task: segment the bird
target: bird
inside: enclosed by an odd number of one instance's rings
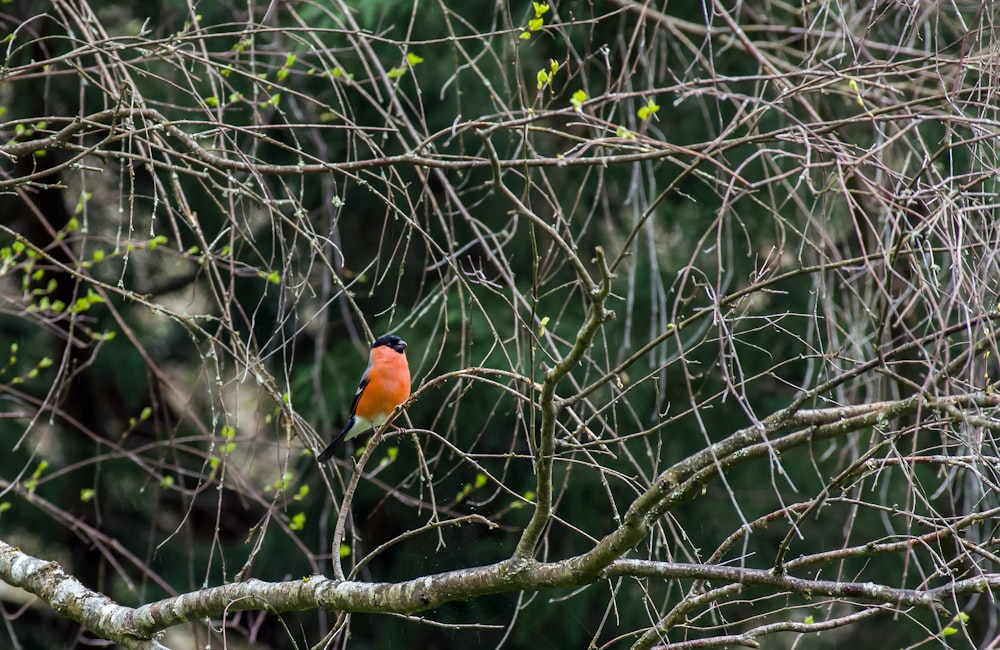
[[[398,336],[387,334],[376,339],[372,345],[368,365],[363,374],[352,402],[349,419],[341,431],[317,457],[317,462],[324,463],[332,457],[336,447],[341,440],[349,440],[372,428],[382,425],[394,409],[409,398],[411,387],[411,377],[405,353],[407,343]]]

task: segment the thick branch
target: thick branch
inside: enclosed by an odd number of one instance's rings
[[[107,597],[85,587],[75,578],[65,573],[58,563],[45,561],[25,554],[17,548],[0,541],[0,578],[11,585],[21,588],[41,598],[60,616],[73,620],[103,639],[111,640],[127,648],[138,650],[165,650],[163,646],[153,639],[153,633],[138,632],[131,620],[136,610],[119,605]]]
[[[942,404],[970,407],[995,406],[1000,403],[1000,396],[979,394],[952,397],[934,402],[917,395],[902,400],[878,403],[871,408],[844,409],[840,408],[810,410],[788,418],[766,418],[764,424],[739,430],[723,440],[675,464],[660,474],[650,487],[633,502],[624,516],[620,527],[607,535],[590,551],[576,558],[581,565],[580,570],[586,573],[607,566],[645,538],[652,524],[666,512],[691,499],[701,492],[702,487],[717,476],[720,470],[726,470],[770,453],[781,452],[818,441],[837,437],[903,416],[912,415],[922,408],[940,408]],[[771,436],[793,425],[805,428],[777,438]]]
[[[736,567],[633,560],[618,560],[604,570],[585,571],[582,556],[554,563],[540,563],[530,559],[512,559],[490,565],[430,575],[399,583],[368,583],[313,576],[299,580],[275,583],[253,580],[210,588],[173,597],[136,608],[124,607],[89,589],[64,572],[58,564],[34,558],[0,541],[0,578],[40,597],[61,615],[80,623],[96,634],[131,648],[162,648],[152,637],[170,626],[206,618],[219,618],[232,611],[249,610],[276,612],[322,609],[366,613],[391,613],[408,614],[436,607],[444,603],[493,594],[518,591],[536,591],[585,585],[610,577],[626,576],[667,580],[696,579],[766,587],[810,597],[818,594],[877,603],[914,606],[943,611],[942,601],[948,596],[976,593],[1000,588],[1000,575],[992,574],[924,590],[900,589],[872,583],[835,582],[774,575],[768,571]]]

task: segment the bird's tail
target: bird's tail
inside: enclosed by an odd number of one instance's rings
[[[323,463],[329,460],[333,455],[338,444],[344,438],[354,425],[356,422],[356,417],[351,417],[341,431],[317,457],[318,462]]]

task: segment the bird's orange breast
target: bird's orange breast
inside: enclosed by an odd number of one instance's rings
[[[395,351],[388,347],[380,347],[372,350],[372,366],[369,371],[368,383],[359,400],[356,410],[357,415],[369,421],[383,420],[400,404],[406,401],[410,394],[411,386],[410,372],[405,354]]]

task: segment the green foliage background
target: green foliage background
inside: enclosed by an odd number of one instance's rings
[[[103,110],[120,110],[135,131],[161,128],[141,108],[156,110],[179,128],[148,150],[126,135],[103,141],[100,128],[45,152],[0,162],[5,181],[59,164],[88,146],[129,156],[80,158],[102,173],[60,169],[38,185],[5,185],[0,353],[10,350],[0,382],[3,496],[0,531],[36,555],[60,561],[86,584],[130,605],[247,576],[276,581],[330,570],[330,540],[355,448],[347,447],[328,487],[308,450],[340,426],[364,365],[368,334],[395,331],[405,338],[416,385],[467,367],[501,368],[540,382],[546,363],[578,330],[588,302],[567,259],[495,186],[486,142],[501,160],[524,162],[503,170],[505,188],[564,235],[586,264],[596,245],[623,257],[599,343],[572,376],[585,387],[688,317],[696,321],[593,393],[583,423],[563,421],[571,435],[636,436],[602,454],[599,444],[561,447],[555,482],[559,517],[539,557],[560,560],[610,531],[647,477],[791,402],[798,393],[836,374],[826,359],[853,364],[851,327],[866,347],[880,323],[868,284],[845,282],[851,272],[789,273],[750,300],[721,308],[720,295],[745,289],[774,268],[782,272],[888,251],[898,222],[866,220],[843,197],[868,192],[832,162],[880,146],[885,135],[858,117],[860,94],[850,89],[868,59],[830,56],[822,99],[797,102],[743,49],[706,40],[706,59],[690,60],[678,36],[624,3],[555,2],[542,29],[521,40],[534,11],[531,3],[381,1],[327,4],[221,4],[90,2],[95,18],[120,47],[135,86],[120,91],[102,84],[96,57],[81,56],[82,68],[61,65],[79,45],[66,7],[54,2],[47,18],[18,5],[2,18],[3,34],[18,34],[5,53],[0,131],[10,144]],[[363,579],[389,582],[508,558],[528,517],[535,483],[528,442],[536,422],[523,383],[461,380],[434,387],[408,408],[404,422],[418,432],[380,442],[375,477],[361,482],[353,500],[345,563],[435,518],[426,507],[431,492],[447,517],[482,515],[499,526],[445,526],[397,543],[360,570]],[[689,585],[613,579],[575,592],[507,595],[448,605],[431,616],[453,628],[359,614],[350,623],[350,647],[624,647],[644,628],[683,596]],[[736,470],[674,513],[640,557],[700,562],[741,525],[821,490],[882,433],[871,430]],[[788,557],[881,538],[890,513],[853,507],[844,499],[803,522]],[[229,630],[254,647],[288,648],[314,644],[336,615],[310,611],[299,615],[234,615]],[[747,32],[762,39],[769,20],[803,39],[776,53],[789,84],[803,83],[815,62],[795,60],[794,51],[828,54],[801,23],[817,9],[745,2]],[[910,647],[941,628],[933,616],[916,611],[906,627],[887,617],[809,641],[817,647]],[[690,628],[737,629],[766,606],[795,617],[833,615],[799,597],[752,591]],[[80,646],[82,632],[44,610],[7,604],[5,614],[20,613],[12,638],[25,648]],[[911,480],[936,482],[935,470],[920,467],[876,480],[880,502],[927,512],[951,508],[951,491],[928,504],[911,503]],[[951,177],[980,176],[965,188],[984,196],[993,191],[989,161],[962,147],[941,145],[937,164]],[[826,571],[897,586],[909,584],[904,557],[877,562],[862,556]],[[788,526],[759,531],[723,559],[768,569]],[[869,376],[812,404],[859,403],[900,395],[892,377]],[[236,152],[260,167],[256,174],[216,168],[184,147],[184,133],[210,152]],[[575,164],[589,156],[653,151],[645,138],[673,154],[608,165]],[[965,52],[957,20],[939,23],[937,57]],[[913,129],[915,141],[945,142],[962,129],[930,118]],[[910,97],[872,96],[869,107],[895,100],[931,117],[938,109],[919,86]],[[670,3],[669,19],[705,25],[705,6]],[[837,135],[802,144],[795,129],[819,118]],[[897,43],[899,22],[886,18],[871,25],[870,40]],[[764,97],[775,106],[746,121],[743,97]],[[802,174],[798,192],[786,193],[774,178]],[[536,89],[536,73],[559,63],[549,87]],[[906,190],[917,196],[930,171],[918,169]],[[330,164],[328,173],[290,173],[290,167]],[[441,172],[405,158],[433,153]],[[585,118],[570,107],[577,90],[586,92]],[[374,60],[397,77],[391,84],[367,68]],[[660,108],[647,122],[637,112],[652,99]],[[71,319],[39,303],[60,300]],[[981,15],[971,5],[960,12],[970,25]],[[862,81],[874,96],[883,81]],[[534,165],[561,156],[566,165]]]

